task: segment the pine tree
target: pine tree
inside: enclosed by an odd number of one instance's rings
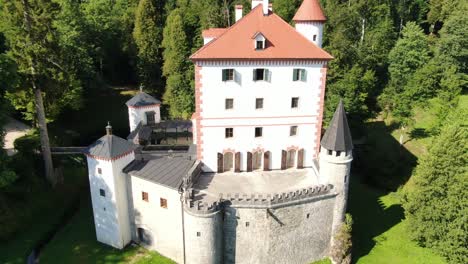
[[[448,119],[440,134],[433,142],[428,154],[422,158],[411,181],[405,188],[405,197],[403,205],[412,237],[422,245],[428,247],[433,248],[447,258],[450,263],[468,263],[468,243],[467,239],[468,229],[468,131],[466,124],[466,116],[468,116],[468,109],[465,107],[452,114]]]
[[[167,79],[166,90],[163,98],[164,103],[170,107],[169,113],[172,118],[182,118],[186,119],[190,118],[194,108],[194,93],[190,81],[190,63],[187,59],[189,52],[189,48],[187,44],[187,38],[185,32],[180,9],[175,9],[169,14],[163,34],[163,43],[164,51],[163,55],[164,59],[163,74]]]
[[[160,96],[162,93],[161,67],[162,59],[161,44],[163,36],[162,35],[162,30],[164,22],[164,4],[162,1],[146,0],[140,0],[138,7],[136,11],[135,24],[133,35],[138,51],[138,70],[141,84],[145,87],[155,92]]]

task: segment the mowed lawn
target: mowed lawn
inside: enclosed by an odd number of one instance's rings
[[[149,263],[168,264],[176,263],[171,260],[164,257],[155,252],[150,252],[145,249],[135,245],[130,245],[126,248],[122,250],[115,249],[98,242],[97,243],[95,232],[92,213],[91,202],[87,195],[81,201],[80,209],[72,219],[54,238],[42,251],[40,257],[40,263],[57,264],[61,264],[65,263],[70,264],[103,264],[126,263],[145,264]]]

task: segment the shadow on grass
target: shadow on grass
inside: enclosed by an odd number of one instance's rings
[[[385,232],[402,221],[404,218],[404,210],[400,205],[395,204],[387,207],[380,201],[380,197],[386,194],[369,186],[361,183],[359,179],[352,179],[350,188],[348,212],[353,216],[353,232],[352,236],[353,244],[353,250],[352,254],[354,263],[361,257],[368,254],[376,244],[374,238]],[[354,175],[354,178],[358,178],[358,175]]]
[[[353,263],[355,263],[359,258],[368,254],[376,244],[374,238],[385,232],[402,221],[404,218],[404,211],[400,204],[394,204],[388,207],[383,204],[380,199],[389,192],[396,190],[407,182],[410,177],[417,162],[417,158],[396,140],[391,133],[398,127],[394,126],[388,126],[382,121],[371,122],[366,124],[366,139],[364,143],[355,146],[354,154],[355,158],[352,165],[353,175],[351,183],[349,196],[348,211],[353,217]]]

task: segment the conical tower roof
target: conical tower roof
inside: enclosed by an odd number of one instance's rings
[[[325,22],[326,18],[324,14],[320,5],[319,0],[304,0],[300,7],[296,13],[293,19],[293,21],[297,22],[302,21],[308,21],[313,22],[311,21],[320,22]]]
[[[348,124],[347,119],[342,100],[341,99],[336,110],[329,126],[323,137],[321,142],[321,146],[328,150],[341,151],[345,151],[352,150],[353,146],[351,134]]]

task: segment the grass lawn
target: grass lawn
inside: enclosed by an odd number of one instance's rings
[[[173,264],[174,262],[162,256],[155,252],[150,252],[138,246],[129,246],[123,250],[118,250],[100,243],[96,241],[91,204],[87,194],[81,201],[80,209],[70,222],[69,224],[65,226],[43,250],[40,256],[40,263],[59,264],[65,263],[70,264],[87,264],[124,263],[147,264],[151,263],[164,264]]]
[[[43,181],[33,184],[30,179],[24,179],[19,181],[14,188],[22,191],[16,192],[14,196],[6,196],[7,202],[13,205],[10,213],[14,216],[20,229],[6,242],[0,242],[0,263],[7,264],[25,263],[27,257],[38,242],[59,223],[64,213],[72,204],[79,195],[79,190],[84,182],[81,178],[85,172],[85,168],[81,167],[77,167],[70,163],[66,163],[69,164],[64,171],[64,185],[56,190],[51,190]],[[4,227],[9,228],[10,223],[0,223]]]

